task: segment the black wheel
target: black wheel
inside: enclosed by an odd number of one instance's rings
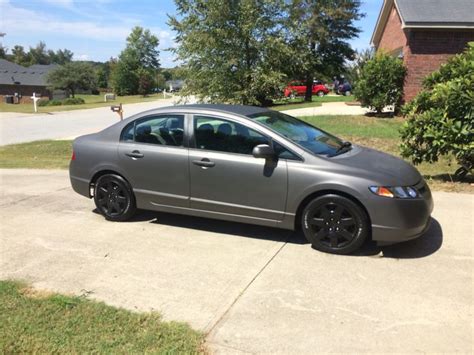
[[[107,220],[114,221],[124,221],[132,217],[136,210],[136,202],[131,188],[127,182],[120,176],[112,174],[102,175],[96,182],[94,189],[94,199],[96,206],[99,211]]]
[[[326,252],[337,254],[348,254],[356,250],[363,244],[369,233],[369,220],[364,210],[351,200],[341,196],[333,194],[328,194],[316,198],[309,203],[304,209],[302,215],[302,228],[305,236],[315,249]]]
[[[347,91],[343,94],[346,96],[350,96],[351,95],[351,91]]]
[[[317,94],[317,96],[322,97],[325,95],[323,91],[318,91]]]

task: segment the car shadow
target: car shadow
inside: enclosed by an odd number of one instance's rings
[[[302,234],[293,231],[270,227],[220,220],[161,212],[139,210],[130,220],[120,223],[148,222],[156,224],[202,231],[226,235],[268,240],[282,242],[286,242],[296,244],[306,244],[308,243]],[[96,208],[93,212],[99,214]]]
[[[429,229],[419,238],[401,243],[385,246],[377,246],[375,242],[366,242],[357,252],[352,255],[356,256],[364,256],[379,257],[401,259],[421,258],[429,256],[437,252],[441,248],[443,241],[443,234],[442,227],[436,219],[431,218],[431,223]]]
[[[121,223],[147,222],[157,224],[221,234],[231,236],[235,236],[284,242],[302,245],[309,244],[302,232],[235,222],[161,212],[139,210],[137,214],[129,220]],[[410,241],[387,246],[377,246],[376,242],[368,241],[358,250],[349,256],[382,257],[399,259],[422,258],[433,254],[442,247],[443,237],[442,227],[436,219],[432,218],[430,227],[425,234],[418,238]],[[94,208],[93,212],[99,214],[98,210]]]

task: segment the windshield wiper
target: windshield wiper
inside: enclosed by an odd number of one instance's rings
[[[352,146],[352,143],[348,141],[346,141],[341,144],[341,145],[336,151],[334,155],[338,155],[339,154],[350,150]]]

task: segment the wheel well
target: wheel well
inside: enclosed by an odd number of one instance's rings
[[[111,170],[100,170],[102,171],[98,171],[92,178],[89,184],[90,192],[92,187],[94,187],[95,183],[100,177],[104,175],[111,174],[117,175],[121,177],[131,186],[128,180],[121,174],[115,171]],[[89,193],[91,196],[89,197],[93,197],[93,194]]]
[[[297,212],[295,218],[295,230],[301,228],[301,216],[304,209],[309,202],[315,198],[324,195],[329,194],[333,194],[345,197],[349,199],[358,205],[366,214],[369,221],[369,229],[371,226],[371,221],[370,216],[367,210],[363,204],[359,200],[353,196],[347,193],[341,191],[335,190],[322,190],[313,193],[309,195],[302,201],[298,207]],[[371,232],[370,235],[371,237]]]

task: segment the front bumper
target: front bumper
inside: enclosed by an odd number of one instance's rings
[[[374,196],[377,201],[371,200],[369,211],[372,223],[372,239],[380,244],[390,244],[407,241],[419,237],[425,233],[429,227],[431,213],[433,209],[433,200],[428,185],[422,180],[416,187],[420,193],[420,198],[412,199],[392,199]]]

